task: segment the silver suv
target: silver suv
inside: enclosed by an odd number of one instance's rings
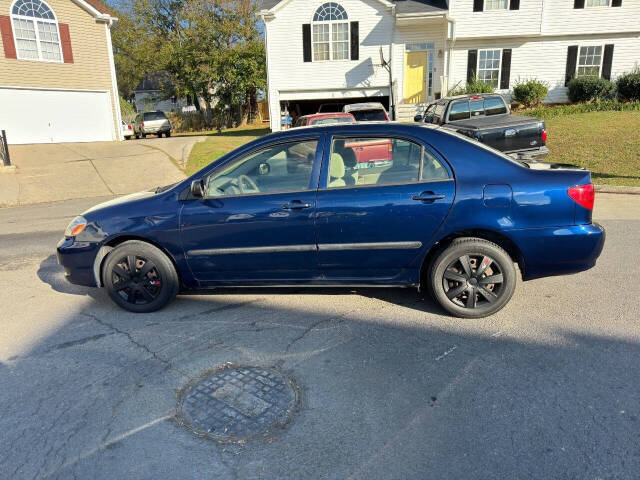
[[[137,115],[133,123],[133,127],[135,138],[146,138],[146,134],[156,134],[160,138],[164,133],[166,137],[171,137],[171,125],[169,120],[163,111],[155,111],[153,112],[146,112]]]

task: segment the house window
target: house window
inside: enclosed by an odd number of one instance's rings
[[[350,37],[348,17],[346,12],[343,7],[338,4],[333,2],[329,2],[324,4],[318,8],[313,17],[313,33],[312,37],[313,51],[313,61],[336,60],[345,60],[349,59]]]
[[[586,0],[585,5],[587,7],[597,7],[601,6],[608,7],[610,4],[610,0]]]
[[[494,50],[479,50],[477,74],[477,77],[479,81],[493,85],[494,88],[498,88],[500,75],[501,49],[496,49]]]
[[[602,46],[584,46],[580,48],[577,69],[576,75],[579,77],[584,76],[599,76],[602,60]]]
[[[484,9],[485,10],[504,10],[508,9],[508,1],[510,0],[485,0]]]
[[[53,12],[47,4],[40,0],[17,0],[13,5],[11,13],[18,59],[37,60],[55,62],[62,62],[62,55],[57,21]]]

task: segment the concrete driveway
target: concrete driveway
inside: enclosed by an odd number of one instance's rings
[[[0,206],[31,204],[73,199],[125,194],[175,182],[184,178],[183,166],[193,145],[206,137],[189,135],[188,137],[154,138],[116,142],[22,145],[10,147],[11,161],[17,168],[16,173],[0,175]]]
[[[432,302],[409,289],[273,289],[223,290],[207,295],[184,295],[163,311],[139,316],[117,309],[102,291],[67,284],[52,252],[68,220],[95,202],[87,200],[0,209],[0,473],[3,479],[266,479],[381,479],[637,479],[640,468],[640,323],[638,241],[640,237],[640,196],[597,195],[595,216],[607,229],[607,243],[596,268],[580,274],[520,283],[509,306],[486,320],[462,320],[448,317]],[[179,390],[202,373],[227,362],[276,368],[296,379],[302,402],[289,425],[267,437],[240,444],[222,445],[193,435],[174,420]]]

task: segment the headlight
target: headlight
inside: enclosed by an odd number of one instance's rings
[[[81,233],[87,226],[87,222],[85,218],[81,216],[78,216],[70,223],[65,232],[65,237],[74,237]]]

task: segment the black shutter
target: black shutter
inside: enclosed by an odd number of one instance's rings
[[[621,7],[622,5],[622,0],[612,0],[611,5],[613,7]]]
[[[304,62],[312,62],[312,55],[311,32],[311,24],[302,24],[303,36],[303,58]]]
[[[519,10],[520,0],[511,0],[510,3],[510,10]]]
[[[612,58],[613,58],[614,44],[607,44],[604,48],[604,53],[602,67],[602,78],[607,80],[611,80]]]
[[[580,9],[584,8],[585,4],[585,1],[583,0],[574,0],[574,9]]]
[[[475,12],[479,12],[483,11],[483,6],[484,0],[474,0],[473,7],[473,11]]]
[[[469,50],[468,53],[467,79],[467,82],[470,83],[474,80],[476,76],[477,58],[477,50]]]
[[[503,49],[502,54],[501,78],[500,83],[500,89],[509,89],[510,81],[510,69],[511,65],[512,49]]]
[[[568,48],[566,68],[565,82],[565,86],[567,86],[571,79],[574,77],[576,70],[578,51],[578,46],[569,46]]]
[[[350,23],[350,27],[351,31],[350,36],[351,60],[359,60],[359,22],[355,21]]]

